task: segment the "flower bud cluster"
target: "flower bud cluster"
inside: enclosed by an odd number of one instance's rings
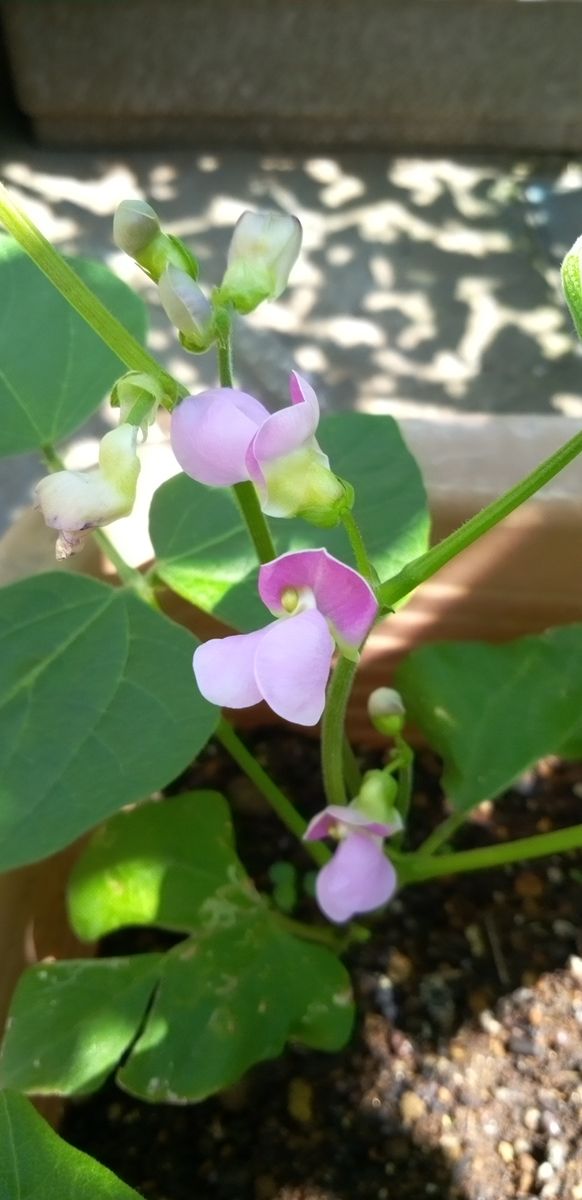
[[[302,233],[298,218],[277,212],[244,212],[237,222],[228,252],[227,267],[222,283],[209,300],[197,281],[199,272],[198,262],[181,240],[164,232],[154,209],[143,200],[124,200],[119,206],[114,217],[114,239],[118,247],[134,259],[157,285],[160,302],[169,319],[177,330],[182,347],[193,353],[204,353],[218,339],[217,314],[221,309],[233,309],[242,314],[250,313],[263,301],[277,298],[283,291],[300,250]]]

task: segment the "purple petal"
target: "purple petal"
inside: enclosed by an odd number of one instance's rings
[[[295,552],[290,552],[262,566],[259,573],[259,593],[266,606],[277,616],[283,612],[281,597],[286,589],[308,587],[313,591],[318,610],[331,624],[340,641],[352,647],[358,647],[366,636],[378,612],[378,605],[373,591],[366,581],[354,570],[333,557],[324,549],[314,549]]]
[[[319,423],[319,407],[316,395],[311,386],[296,373],[292,372],[290,379],[290,390],[292,405],[271,414],[257,432],[247,455],[247,468],[252,479],[259,484],[263,482],[262,464],[284,457],[310,443]]]
[[[312,610],[272,623],[262,637],[255,656],[255,674],[262,696],[272,709],[287,720],[303,725],[314,725],[321,718],[325,702],[325,691],[330,669],[334,645],[324,618]]]
[[[240,708],[248,707],[257,703],[263,698],[256,680],[254,667],[257,648],[271,627],[267,627],[251,633],[210,640],[196,648],[193,660],[193,669],[200,692],[209,701],[221,706]]]
[[[322,911],[330,920],[340,923],[346,922],[356,914],[372,911],[384,904],[392,897],[397,885],[396,871],[384,854],[381,843],[366,834],[353,833],[340,843],[331,861],[322,868],[317,876],[316,893],[318,903]]]
[[[321,840],[329,836],[330,830],[339,824],[349,829],[360,830],[383,837],[387,837],[400,830],[401,825],[390,824],[371,820],[365,813],[353,806],[330,805],[312,818],[304,835],[304,840]]]
[[[268,412],[261,403],[249,395],[236,389],[218,388],[185,398],[174,410],[171,421],[171,444],[177,460],[184,471],[198,482],[212,486],[229,486],[248,479],[249,475],[245,460],[248,449],[259,427],[268,417]]]

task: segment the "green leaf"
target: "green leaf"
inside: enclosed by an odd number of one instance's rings
[[[232,1083],[252,1064],[278,1054],[289,1037],[326,1050],[339,1049],[348,1038],[354,1016],[348,975],[339,960],[326,948],[303,941],[285,927],[285,920],[262,901],[236,858],[226,801],[214,793],[200,791],[145,806],[113,818],[104,832],[95,834],[71,880],[69,902],[74,927],[83,936],[97,935],[133,922],[148,921],[165,928],[185,930],[194,936],[173,948],[161,963],[159,988],[143,1031],[118,1077],[124,1088],[149,1100],[196,1100]]]
[[[188,632],[151,609],[132,594],[77,575],[51,573],[20,582],[0,591],[0,705],[3,736],[0,745],[0,870],[34,861],[64,846],[118,809],[164,786],[188,765],[213,733],[219,712],[199,696],[190,665],[196,641]]]
[[[120,362],[23,252],[9,238],[0,238],[0,292],[2,299],[0,322],[0,457],[34,450],[68,436],[96,410],[124,368]],[[71,264],[80,277],[139,340],[143,341],[146,330],[146,312],[142,300],[103,264],[75,258]]]
[[[329,1051],[343,1047],[353,1027],[353,1009],[348,976],[339,960],[325,948],[304,942],[280,928],[272,914],[261,905],[245,911],[232,910],[230,924],[218,922],[197,931],[196,937],[170,951],[165,960],[160,986],[144,1029],[127,1060],[118,1073],[119,1082],[128,1092],[152,1101],[180,1102],[197,1101],[235,1082],[251,1065],[278,1056],[288,1037]]]
[[[207,489],[182,474],[167,482],[155,495],[150,516],[150,531],[157,558],[156,569],[163,580],[180,595],[240,629],[249,630],[266,622],[267,614],[257,595],[255,558],[241,516],[229,492]],[[382,579],[397,572],[404,564],[427,548],[429,527],[426,498],[419,471],[392,418],[358,413],[347,413],[323,418],[317,436],[335,471],[354,485],[356,493],[355,513],[372,560]],[[272,520],[271,527],[278,553],[323,545],[337,558],[353,563],[351,549],[344,528],[321,529],[299,520]]]
[[[0,1087],[12,1087],[35,1094],[88,1094],[98,1089],[115,1067],[137,1034],[158,975],[162,955],[144,954],[131,957],[40,964],[30,968],[22,975],[13,997],[0,1059]]]
[[[124,1184],[108,1170],[80,1151],[68,1145],[47,1125],[27,1099],[11,1091],[0,1093],[0,1197],[4,1200],[139,1200],[138,1193]]]
[[[182,794],[159,803],[147,804],[132,812],[119,814],[96,832],[69,879],[68,896],[70,920],[78,936],[91,941],[121,927],[134,924],[154,925],[170,930],[190,932],[194,920],[204,922],[205,905],[210,912],[229,911],[233,903],[241,903],[251,886],[236,854],[228,806],[220,793],[200,792]]]
[[[409,716],[444,760],[443,786],[455,810],[467,811],[482,801],[499,795],[520,773],[549,753],[576,752],[582,741],[582,625],[572,625],[497,646],[474,642],[443,643],[425,646],[412,653],[398,670],[396,684],[403,695]]]

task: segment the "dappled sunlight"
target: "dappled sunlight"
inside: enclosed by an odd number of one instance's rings
[[[288,373],[295,365],[312,379],[325,412],[351,408],[448,421],[454,412],[553,412],[580,416],[579,361],[568,316],[558,291],[558,258],[579,231],[582,169],[574,163],[545,168],[545,176],[526,160],[400,156],[392,158],[381,152],[348,152],[335,155],[264,154],[247,151],[161,152],[143,150],[112,153],[33,149],[18,157],[13,151],[0,164],[0,172],[46,235],[65,251],[99,257],[143,296],[150,309],[150,348],[192,392],[216,383],[214,355],[189,356],[181,347],[158,302],[155,286],[112,243],[112,217],[119,200],[131,195],[149,199],[158,209],[167,232],[186,238],[200,259],[202,284],[209,288],[221,280],[233,224],[245,207],[281,207],[297,213],[304,226],[304,248],[284,295],[236,323],[235,366],[238,382],[272,406],[286,402]],[[554,221],[554,212],[564,213],[564,235]]]

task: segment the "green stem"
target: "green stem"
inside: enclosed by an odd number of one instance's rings
[[[142,575],[140,571],[129,565],[119,553],[108,536],[102,529],[97,528],[90,531],[92,537],[99,547],[104,555],[114,567],[119,578],[125,586],[131,587],[146,603],[155,608],[159,607],[155,591],[148,579]],[[45,462],[52,472],[66,470],[64,462],[52,445],[47,445],[42,448],[42,455]]]
[[[362,782],[362,774],[357,760],[347,735],[344,735],[343,744],[343,765],[344,775],[348,791],[352,798],[357,796],[360,790]]]
[[[360,529],[351,511],[347,511],[342,514],[342,522],[349,538],[352,547],[358,571],[370,582],[373,584],[378,580],[374,569],[370,562],[363,537]]]
[[[415,883],[437,877],[491,868],[582,848],[582,824],[552,832],[516,840],[500,845],[428,857],[418,853],[400,856],[395,860],[402,883]]]
[[[396,801],[396,806],[405,823],[409,811],[412,791],[413,776],[412,772],[414,756],[411,748],[403,738],[397,736],[396,740],[397,752],[399,760],[398,767],[398,789]]]
[[[266,563],[276,558],[277,554],[268,525],[261,510],[256,490],[252,482],[246,481],[234,485],[233,490],[237,501],[255,548],[259,562]]]
[[[468,812],[459,811],[451,813],[429,836],[419,848],[416,853],[423,857],[434,854],[442,845],[448,843],[452,838],[456,832],[466,821],[469,815]]]
[[[341,656],[336,666],[328,690],[322,726],[322,763],[323,781],[327,803],[331,805],[344,805],[348,803],[344,774],[344,755],[343,751],[345,718],[347,706],[358,663]]]
[[[272,914],[280,925],[289,932],[305,940],[321,944],[338,953],[345,947],[345,935],[339,934],[328,926],[319,925],[310,925],[292,918],[274,909]]]
[[[582,433],[578,433],[516,485],[473,517],[433,548],[410,563],[394,577],[381,584],[377,590],[378,599],[384,606],[391,607],[439,570],[454,557],[477,540],[543,487],[582,452]]]
[[[258,789],[285,825],[298,839],[302,840],[308,823],[251,754],[233,729],[224,718],[221,718],[216,733],[217,738],[234,760]],[[330,858],[329,852],[320,842],[303,842],[306,851],[319,866],[324,865]]]
[[[147,373],[157,379],[166,393],[165,406],[171,409],[177,397],[187,395],[186,389],[181,387],[139,343],[80,278],[69,264],[41,233],[27,215],[16,206],[4,186],[0,183],[0,221],[59,292],[121,361],[130,369]]]
[[[277,555],[268,525],[262,512],[255,487],[249,480],[234,485],[233,490],[260,562],[264,563],[273,560]],[[234,388],[232,354],[231,327],[230,313],[225,309],[220,309],[216,315],[218,363],[220,386]]]

